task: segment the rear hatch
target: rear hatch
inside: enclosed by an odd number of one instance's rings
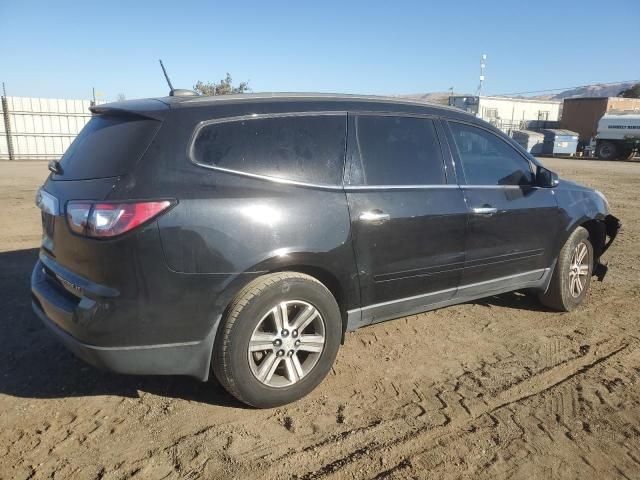
[[[96,275],[96,256],[102,248],[94,248],[97,241],[72,233],[66,223],[65,213],[67,202],[74,200],[102,201],[107,199],[118,183],[132,175],[138,162],[144,155],[160,127],[168,109],[167,104],[153,100],[104,105],[93,109],[94,115],[76,138],[58,163],[56,172],[51,174],[42,189],[55,199],[56,209],[42,208],[43,237],[42,250],[59,264],[80,275],[99,281],[100,275]]]

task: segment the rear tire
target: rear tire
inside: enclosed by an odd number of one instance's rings
[[[555,310],[568,312],[573,310],[581,304],[585,298],[591,281],[593,266],[593,250],[588,231],[582,227],[578,227],[570,236],[560,251],[550,284],[546,292],[539,295],[540,301],[546,306]]]
[[[278,272],[257,278],[240,291],[232,303],[216,338],[211,366],[216,377],[227,391],[242,402],[255,407],[266,408],[282,405],[298,400],[313,390],[325,377],[332,367],[340,345],[342,333],[342,323],[340,311],[335,299],[329,290],[313,277],[295,272]]]
[[[602,141],[597,144],[596,154],[599,159],[606,160],[615,160],[618,158],[619,150],[615,143],[607,141]]]

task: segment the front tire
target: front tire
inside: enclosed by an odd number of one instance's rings
[[[341,314],[335,299],[329,290],[313,277],[295,272],[279,272],[257,278],[240,291],[230,306],[215,342],[212,363],[214,374],[226,390],[242,402],[255,407],[264,408],[274,407],[298,400],[310,392],[325,378],[332,366],[340,345],[342,330]]]
[[[593,247],[589,239],[589,232],[583,227],[578,227],[569,237],[560,252],[549,287],[544,294],[539,295],[540,301],[546,306],[555,310],[568,312],[573,310],[579,306],[585,298],[591,281],[593,266]]]

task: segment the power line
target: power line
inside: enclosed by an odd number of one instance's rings
[[[510,93],[497,94],[493,96],[504,96],[521,95],[537,93],[553,92],[557,91],[588,87],[596,85],[601,85],[605,86],[608,85],[612,85],[624,83],[635,83],[640,82],[640,80],[627,80],[623,81],[612,82],[582,85],[570,87],[563,87],[559,88],[542,90],[534,91],[530,91]]]

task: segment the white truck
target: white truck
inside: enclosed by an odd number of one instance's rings
[[[640,148],[640,113],[611,113],[605,115],[599,120],[595,142],[595,151],[598,158],[604,160],[612,160],[621,159],[625,160],[633,158],[638,152]]]

